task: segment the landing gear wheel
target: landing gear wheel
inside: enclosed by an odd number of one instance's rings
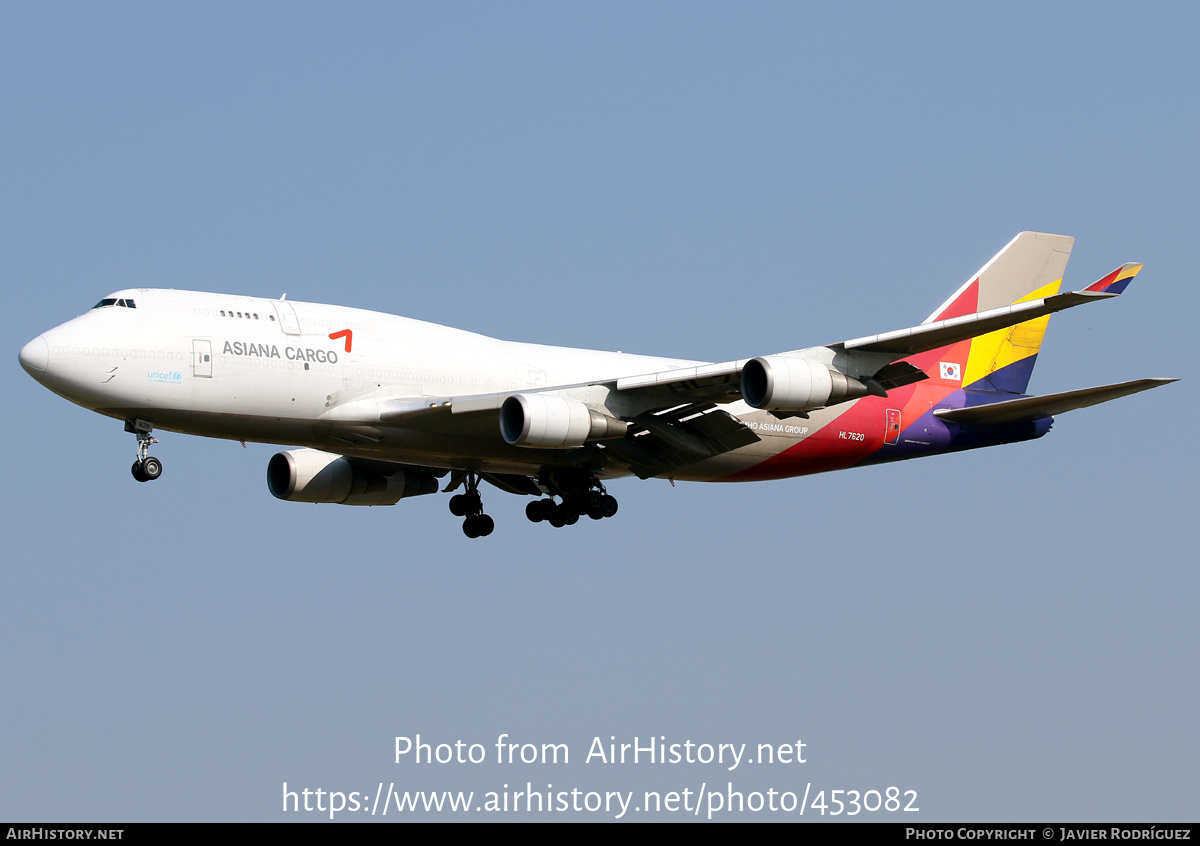
[[[154,481],[162,475],[162,465],[160,461],[148,454],[149,448],[159,441],[151,436],[152,427],[145,421],[126,421],[126,431],[134,433],[137,439],[137,458],[131,469],[133,477],[139,482]]]
[[[527,504],[525,511],[527,517],[531,522],[536,523],[546,520],[549,516],[549,511],[546,507],[546,503],[550,501],[542,499],[538,499]],[[551,501],[551,507],[553,506]]]
[[[485,537],[491,534],[494,529],[494,520],[489,515],[483,514],[478,514],[473,516],[467,517],[463,524],[463,532],[469,538]]]
[[[449,510],[456,516],[465,517],[461,528],[466,536],[473,539],[490,535],[494,529],[494,520],[483,512],[482,499],[478,490],[479,478],[478,474],[467,472],[465,476],[466,489],[463,493],[452,496],[449,502]]]
[[[595,473],[581,467],[566,469],[544,468],[542,475],[538,477],[538,487],[551,497],[528,505],[525,513],[532,522],[549,522],[556,527],[573,525],[585,516],[593,520],[599,520],[615,515],[617,511],[617,500],[609,495]]]

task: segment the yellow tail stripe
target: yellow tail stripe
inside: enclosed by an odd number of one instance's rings
[[[1049,321],[1049,314],[1020,324],[980,336],[972,340],[963,382],[964,386],[976,382],[995,371],[1038,353]],[[1060,279],[1042,287],[1017,300],[1015,304],[1052,296],[1058,293],[1062,280]]]

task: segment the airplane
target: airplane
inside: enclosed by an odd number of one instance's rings
[[[149,453],[155,430],[296,447],[273,455],[266,468],[269,493],[286,501],[392,506],[407,497],[450,491],[449,507],[470,539],[490,535],[496,524],[483,510],[480,482],[529,498],[527,518],[557,527],[615,516],[619,506],[605,482],[630,476],[678,481],[739,482],[790,477],[1039,438],[1050,429],[1055,415],[1177,381],[1151,378],[1042,396],[1025,393],[1051,313],[1120,295],[1143,266],[1129,262],[1078,292],[1059,293],[1073,237],[1022,231],[918,326],[814,347],[718,363],[509,342],[449,327],[367,310],[279,299],[147,288],[116,291],[83,314],[34,338],[19,351],[20,364],[36,381],[72,402],[123,422],[138,444],[132,475],[140,483],[160,478],[163,463]]]

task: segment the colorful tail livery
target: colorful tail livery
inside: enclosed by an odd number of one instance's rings
[[[917,327],[832,345],[834,368],[860,380],[873,395],[810,413],[805,438],[756,466],[729,477],[731,481],[753,480],[824,471],[1037,438],[1049,431],[1055,415],[1163,385],[1175,379],[1151,378],[1039,397],[1025,395],[1052,312],[1121,294],[1143,266],[1128,262],[1081,291],[1059,294],[1074,241],[1072,237],[1023,231]],[[783,355],[812,357],[819,347]]]
[[[1044,299],[1058,294],[1074,240],[1070,237],[1023,231],[923,323],[927,324],[996,308]],[[960,373],[963,388],[1021,394],[1026,390],[1049,320],[1047,315],[971,339],[957,349],[938,350],[932,357],[939,361],[937,376],[944,378],[947,372]],[[1119,295],[1142,268],[1141,263],[1127,263],[1083,290],[1095,294]]]
[[[922,325],[991,309],[1029,302],[1058,294],[1074,241],[1073,237],[1024,232],[1016,237],[925,321]],[[959,347],[935,351],[925,360],[935,360],[938,371],[929,376],[943,378],[949,373],[959,376],[963,387],[1020,394],[1026,390],[1049,320],[1047,315],[962,342]]]
[[[1082,290],[1060,293],[1073,238],[1024,231],[918,326],[820,346],[716,364],[504,341],[402,317],[330,305],[196,292],[144,289],[115,292],[86,313],[33,339],[20,353],[21,364],[37,381],[72,401],[123,422],[139,443],[131,474],[141,483],[159,478],[163,463],[149,454],[154,429],[292,445],[268,463],[268,489],[280,500],[386,506],[416,495],[458,490],[448,503],[469,538],[489,535],[495,524],[483,511],[480,481],[510,493],[535,497],[525,511],[530,520],[558,526],[614,516],[618,504],[604,484],[625,475],[699,481],[745,481],[793,476],[1035,438],[1048,432],[1055,415],[1158,386],[1171,379],[1146,379],[1043,396],[1025,395],[1051,313],[1119,295],[1142,267],[1129,263]]]

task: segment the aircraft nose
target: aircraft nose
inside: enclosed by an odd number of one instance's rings
[[[49,353],[49,348],[44,336],[39,336],[28,343],[20,350],[19,359],[21,365],[33,378],[38,379],[44,375],[48,365]]]

